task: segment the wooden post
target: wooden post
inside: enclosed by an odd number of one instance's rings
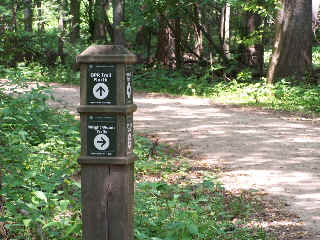
[[[81,72],[80,79],[80,105],[78,109],[81,120],[81,155],[78,161],[81,165],[82,203],[83,240],[134,240],[133,226],[134,162],[136,158],[133,152],[133,113],[138,107],[133,103],[132,84],[132,74],[128,69],[127,64],[132,64],[136,62],[136,56],[120,45],[96,45],[90,47],[77,57]]]

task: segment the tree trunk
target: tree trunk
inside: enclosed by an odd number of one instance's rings
[[[228,58],[230,57],[230,17],[230,4],[228,3],[226,3],[222,10],[221,17],[221,24],[220,33],[223,46],[223,50]]]
[[[36,2],[38,14],[38,32],[43,33],[45,29],[43,16],[42,5],[42,0],[37,0]]]
[[[176,69],[181,69],[182,65],[181,40],[181,21],[180,17],[177,17],[175,20],[175,33],[174,31],[175,39],[175,44],[174,42],[175,49],[176,67]]]
[[[105,0],[96,0],[94,6],[94,40],[100,40],[105,41],[106,39],[106,28],[105,24],[106,14],[104,4],[105,6]]]
[[[252,45],[247,47],[245,56],[246,64],[254,69],[254,75],[260,78],[263,74],[264,56],[264,48],[263,41],[262,39],[260,40],[256,40],[259,42],[256,42]],[[248,12],[247,13],[247,35],[248,37],[258,31],[260,26],[262,25],[262,20],[261,16],[256,13]]]
[[[114,42],[116,44],[125,45],[126,41],[123,27],[121,26],[121,22],[125,21],[124,20],[124,0],[113,0],[113,14],[114,18],[113,23],[114,27],[113,25],[114,34],[113,32]]]
[[[16,0],[12,0],[12,17],[11,26],[12,24],[11,28],[13,32],[16,32],[17,30],[17,4]]]
[[[78,42],[80,38],[80,0],[71,0],[71,13],[72,17],[71,28],[72,28],[71,33],[71,42],[74,43]]]
[[[33,13],[32,4],[32,0],[24,0],[24,21],[25,31],[30,32],[34,31],[33,30],[32,28],[33,20]]]
[[[58,55],[60,58],[61,63],[64,64],[65,61],[64,56],[64,44],[65,26],[65,16],[66,0],[60,0],[59,11],[59,15],[58,28],[59,32],[58,37]]]
[[[171,58],[174,54],[174,41],[172,36],[172,32],[170,28],[167,23],[165,16],[161,15],[160,17],[159,26],[160,24],[158,35],[158,40],[156,54],[156,59],[161,63],[164,65],[170,66],[171,64]]]
[[[114,41],[113,32],[114,32],[113,27],[109,19],[109,18],[108,14],[107,14],[110,7],[110,0],[108,0],[105,5],[106,19],[105,17],[106,30],[110,38],[111,43],[115,42]]]
[[[307,72],[312,70],[312,4],[311,0],[282,0],[282,8],[278,15],[278,21],[276,27],[276,35],[273,54],[270,63],[268,75],[268,82],[270,83],[274,82],[277,78],[291,76],[299,79]]]
[[[195,3],[194,11],[196,24],[192,24],[195,26],[193,26],[195,34],[195,39],[194,50],[197,55],[201,57],[203,48],[203,36],[201,31],[197,26],[201,25],[202,15],[200,9],[200,5],[199,3]]]
[[[312,0],[312,21],[314,25],[317,24],[318,16],[318,12],[320,4],[320,0]]]

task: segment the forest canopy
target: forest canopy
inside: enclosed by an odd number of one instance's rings
[[[75,56],[91,44],[123,44],[137,55],[140,63],[148,67],[160,67],[198,76],[209,74],[208,82],[228,81],[244,73],[250,73],[250,79],[258,80],[262,77],[268,77],[269,84],[282,77],[292,77],[298,80],[304,79],[310,82],[316,82],[315,78],[311,76],[317,66],[312,66],[312,48],[317,46],[318,11],[319,1],[296,0],[292,1],[284,0],[205,0],[201,1],[191,0],[140,0],[54,0],[5,0],[0,2],[0,49],[1,53],[0,62],[1,68],[15,67],[22,63],[39,65],[43,68],[65,67],[77,71],[78,67],[75,63]],[[274,53],[271,58],[272,48]]]

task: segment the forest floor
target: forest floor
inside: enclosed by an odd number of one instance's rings
[[[193,159],[193,164],[195,171],[203,169],[212,169],[218,174],[225,188],[231,191],[243,191],[258,192],[263,198],[266,204],[278,208],[273,218],[266,222],[264,227],[278,231],[280,235],[278,239],[293,239],[316,240],[320,238],[320,119],[304,118],[299,116],[253,108],[235,106],[213,103],[210,99],[191,97],[176,97],[160,94],[135,93],[134,102],[139,106],[134,115],[134,126],[137,133],[151,137],[156,141],[172,145]],[[50,103],[56,107],[69,110],[76,115],[76,108],[79,103],[79,87],[54,84],[53,91],[56,101]]]

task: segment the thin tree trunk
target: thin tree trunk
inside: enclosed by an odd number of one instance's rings
[[[259,42],[255,42],[254,44],[247,47],[246,52],[246,64],[254,69],[254,73],[257,77],[261,77],[263,75],[264,53],[264,47],[263,42],[261,39]],[[248,37],[255,32],[258,31],[262,23],[262,19],[261,16],[256,13],[248,12],[247,13],[247,35]]]
[[[104,0],[96,0],[94,6],[94,40],[100,40],[105,41],[106,39],[106,28],[105,24],[106,14],[104,6],[105,2]]]
[[[38,13],[38,32],[43,33],[45,30],[44,20],[43,17],[42,4],[42,0],[37,0],[36,2]]]
[[[121,22],[125,21],[124,20],[124,0],[113,0],[113,16],[114,18],[113,23],[114,27],[113,25],[114,34],[113,32],[114,42],[116,44],[125,45],[126,41],[123,27],[121,26]]]
[[[105,7],[106,17],[105,19],[106,29],[110,37],[111,42],[114,42],[114,38],[113,34],[114,30],[112,25],[109,19],[108,13],[107,15],[110,5],[110,0],[109,0],[107,1],[106,2]]]
[[[181,21],[180,17],[177,17],[175,20],[175,33],[174,31],[175,39],[175,44],[174,42],[175,49],[176,67],[176,69],[181,69],[182,65],[182,61],[181,46]]]
[[[193,26],[195,34],[195,47],[194,45],[195,50],[194,50],[197,55],[200,56],[202,55],[203,45],[203,36],[201,31],[197,26],[201,25],[202,15],[200,9],[200,5],[199,3],[195,3],[194,12],[195,16],[195,20],[197,23],[198,24],[193,24]]]
[[[279,14],[276,29],[276,35],[273,54],[270,63],[268,74],[268,82],[270,83],[274,82],[277,78],[291,76],[299,79],[307,72],[312,70],[312,4],[310,0],[282,0],[282,8]]]
[[[220,32],[223,48],[223,50],[228,58],[230,57],[230,22],[230,12],[231,8],[229,3],[226,3],[222,10],[221,17],[221,25]]]
[[[11,27],[13,32],[16,32],[17,30],[17,16],[16,18],[17,14],[17,4],[16,0],[12,0],[12,19],[11,23],[12,21],[11,25],[12,25]]]
[[[62,64],[64,64],[65,61],[64,56],[64,44],[65,26],[65,14],[66,0],[62,0],[60,1],[59,12],[59,16],[58,27],[59,31],[58,38],[58,55],[60,58]]]
[[[71,28],[72,28],[71,33],[71,42],[74,43],[78,42],[80,38],[80,0],[71,0],[71,13],[72,17]]]
[[[33,30],[32,26],[33,24],[33,13],[32,4],[32,0],[24,0],[24,21],[25,31],[30,32],[34,31]]]

